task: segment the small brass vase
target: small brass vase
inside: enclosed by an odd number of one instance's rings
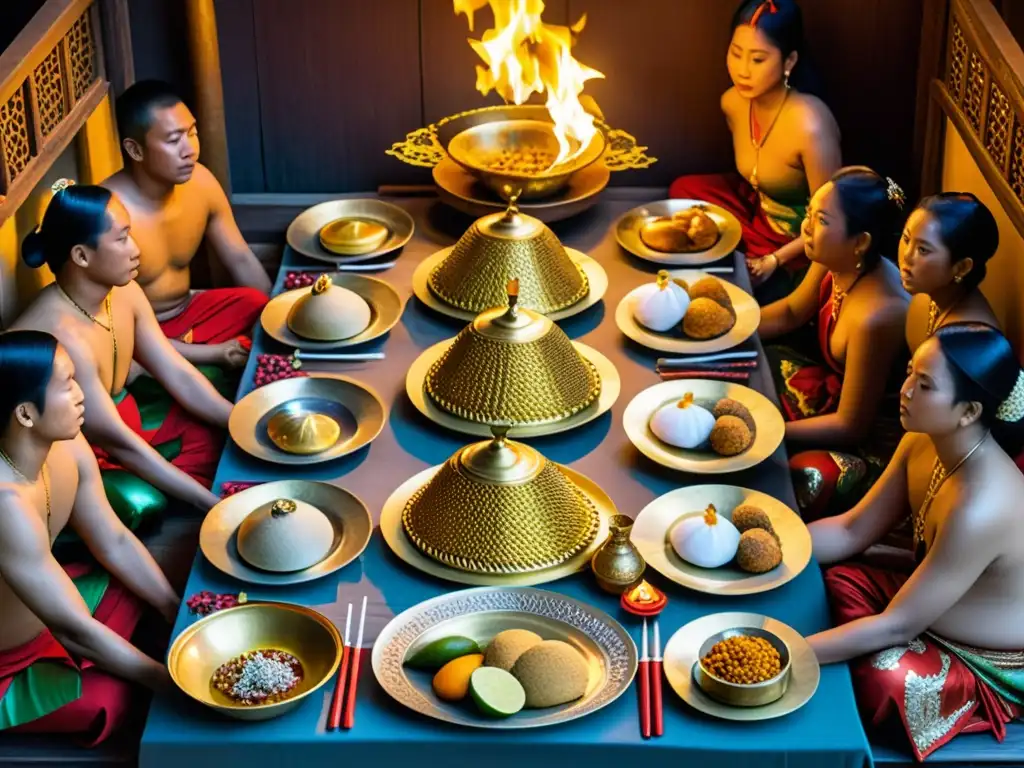
[[[634,520],[624,515],[614,515],[609,522],[609,537],[593,556],[591,566],[600,588],[617,596],[639,584],[647,564],[640,553],[630,540],[630,535]]]

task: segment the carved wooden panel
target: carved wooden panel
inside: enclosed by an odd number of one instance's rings
[[[1012,108],[1008,99],[997,83],[991,83],[986,113],[985,146],[1000,169],[1006,170],[1007,156],[1014,119]]]
[[[71,70],[70,76],[71,80],[73,101],[77,102],[86,92],[95,79],[96,49],[90,15],[87,11],[77,20],[68,33],[65,39],[65,44],[68,48]]]
[[[28,120],[28,113],[25,94],[26,88],[24,83],[0,108],[0,147],[7,172],[8,184],[13,183],[28,164],[32,155],[30,136],[31,132]]]
[[[986,75],[986,68],[981,58],[976,52],[972,51],[970,56],[962,106],[968,121],[976,133],[980,135],[982,120],[982,109],[983,97]]]
[[[1024,200],[1024,127],[1018,119],[1013,133],[1012,151],[1010,158],[1008,180],[1011,188],[1018,199]]]
[[[947,88],[955,100],[959,102],[962,95],[962,89],[968,52],[967,44],[961,28],[958,22],[954,20],[951,25],[950,58],[947,77]]]
[[[36,119],[43,137],[50,135],[64,118],[67,112],[64,89],[64,78],[61,68],[62,57],[59,44],[44,59],[34,70],[32,79],[36,100]]]

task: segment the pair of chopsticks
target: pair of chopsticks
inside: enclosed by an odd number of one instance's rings
[[[352,613],[352,603],[348,604],[342,659],[340,664],[337,683],[333,694],[328,716],[327,729],[334,730],[341,726],[346,729],[350,729],[354,726],[355,712],[355,703],[359,672],[360,655],[362,646],[367,603],[367,595],[363,599],[356,643],[352,647],[350,634]],[[351,675],[346,674],[351,668]],[[342,712],[345,716],[342,722]],[[346,680],[348,684],[346,691]]]
[[[300,362],[307,361],[344,362],[355,362],[385,359],[385,353],[381,352],[353,353],[307,352],[300,350],[295,350],[292,357]]]
[[[391,262],[375,263],[345,264],[338,264],[327,267],[322,266],[318,267],[304,267],[298,266],[289,268],[288,271],[300,273],[309,272],[321,272],[325,273],[338,272],[359,272],[382,271],[392,268],[397,264],[396,260]]]
[[[662,655],[658,620],[654,618],[654,658],[648,657],[648,634],[647,619],[643,618],[642,653],[638,665],[639,682],[638,687],[639,696],[641,736],[646,739],[652,737],[652,714],[653,716],[653,736],[663,736],[662,675]]]
[[[729,381],[747,381],[758,365],[757,351],[735,351],[715,354],[695,355],[679,358],[661,358],[657,360],[656,371],[663,380],[694,379],[711,379]]]

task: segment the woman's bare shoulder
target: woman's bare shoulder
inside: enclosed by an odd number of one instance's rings
[[[796,92],[790,97],[793,104],[793,115],[798,125],[802,126],[804,133],[817,135],[826,134],[839,134],[838,124],[833,114],[827,105],[818,97],[808,94]]]

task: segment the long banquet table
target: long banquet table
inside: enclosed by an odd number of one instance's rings
[[[627,760],[645,768],[748,765],[805,768],[871,765],[870,749],[856,708],[848,669],[844,664],[825,667],[815,696],[799,711],[772,721],[743,723],[712,719],[688,707],[664,681],[664,736],[646,741],[639,735],[636,686],[604,709],[573,722],[527,731],[495,731],[462,728],[424,717],[392,701],[375,681],[368,650],[362,656],[355,727],[350,731],[326,731],[325,721],[335,681],[328,683],[293,712],[268,722],[252,723],[223,718],[178,693],[154,699],[142,739],[139,763],[142,768],[221,768],[228,766],[447,765],[533,766],[620,765]],[[657,266],[628,255],[615,241],[613,224],[624,211],[653,198],[628,189],[608,190],[594,209],[552,226],[563,242],[596,258],[608,273],[610,285],[602,303],[560,324],[568,335],[600,350],[614,362],[622,378],[622,392],[611,413],[570,432],[529,441],[545,455],[598,481],[622,512],[634,517],[654,498],[683,485],[723,482],[761,490],[795,507],[784,447],[756,468],[726,476],[698,476],[675,472],[647,460],[629,443],[622,426],[622,412],[635,394],[659,381],[653,365],[659,354],[626,340],[614,324],[615,306],[630,289],[652,278]],[[220,463],[214,488],[227,481],[264,481],[300,477],[337,483],[362,498],[376,520],[390,492],[415,473],[440,463],[473,438],[444,430],[421,417],[404,396],[405,372],[422,350],[458,332],[463,324],[435,314],[412,296],[411,279],[415,265],[435,251],[452,244],[472,221],[430,197],[383,197],[411,212],[417,229],[393,268],[377,275],[408,297],[401,322],[383,339],[366,346],[387,351],[385,360],[350,364],[307,364],[310,370],[342,372],[374,388],[386,404],[388,421],[378,439],[353,456],[308,468],[273,465],[247,456],[229,440]],[[219,572],[197,552],[184,596],[201,591],[246,592],[250,599],[283,600],[311,606],[329,616],[343,632],[346,606],[369,596],[364,649],[370,649],[379,631],[394,616],[424,600],[464,587],[424,575],[393,556],[377,529],[360,560],[330,576],[298,586],[278,588],[244,584]],[[799,577],[772,592],[742,597],[715,597],[686,590],[648,569],[647,578],[668,593],[670,602],[660,619],[663,645],[678,628],[696,617],[719,611],[753,611],[771,616],[807,635],[828,625],[828,612],[820,570],[813,561]],[[639,645],[639,620],[622,611],[615,598],[600,591],[589,572],[542,586],[595,605],[623,622]],[[257,328],[239,396],[250,390],[258,353],[287,352]],[[760,344],[756,339],[748,343],[761,352],[761,364],[750,385],[776,400]],[[289,268],[316,265],[287,248],[274,292],[280,292]],[[172,637],[196,620],[183,603]],[[739,254],[734,281],[750,290]]]

